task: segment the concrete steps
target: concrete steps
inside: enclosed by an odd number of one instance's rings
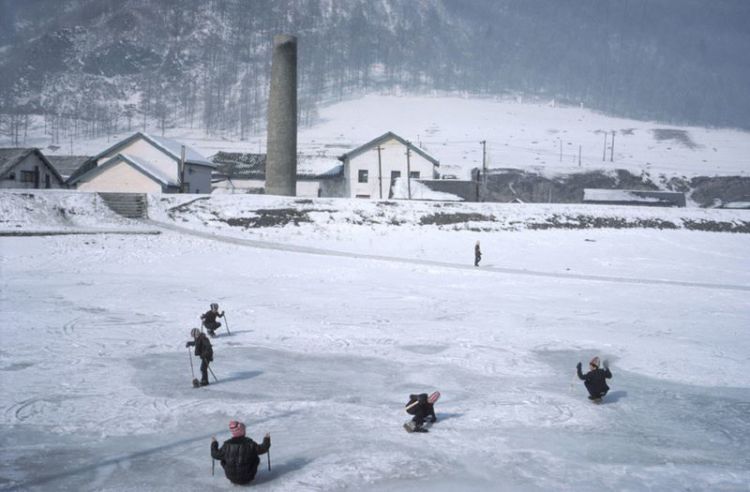
[[[99,195],[105,203],[111,210],[120,215],[127,218],[138,219],[142,219],[147,218],[147,199],[145,194],[137,193],[99,193]]]

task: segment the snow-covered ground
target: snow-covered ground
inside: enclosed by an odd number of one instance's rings
[[[750,332],[750,235],[659,229],[511,230],[418,226],[409,220],[428,205],[399,203],[403,225],[346,222],[346,217],[378,216],[378,203],[344,200],[314,201],[334,219],[273,228],[246,229],[209,218],[248,217],[250,209],[289,207],[293,199],[218,197],[168,212],[187,197],[151,200],[151,216],[170,227],[141,223],[140,228],[160,228],[161,234],[0,237],[0,490],[233,490],[218,467],[211,476],[210,437],[228,438],[227,421],[241,418],[256,441],[271,432],[271,472],[263,459],[254,487],[263,490],[747,490],[750,479]],[[15,214],[0,230],[58,230],[136,228],[80,197],[72,204],[62,191],[29,207],[0,194],[2,215]],[[216,384],[193,390],[185,341],[213,300],[225,308],[230,331],[214,340]],[[406,434],[401,427],[408,393],[436,390],[444,395],[436,407],[439,420],[428,434]],[[576,363],[596,355],[609,359],[614,375],[604,405],[589,404],[582,384],[573,377]],[[598,213],[680,219],[680,213],[703,213],[717,220],[732,220],[744,212],[610,208]],[[490,208],[507,223],[545,214],[543,207]],[[485,255],[480,268],[471,267],[474,241],[480,240]],[[478,212],[487,204],[461,204],[458,211]],[[78,211],[61,223],[59,207]]]
[[[584,108],[560,106],[553,101],[537,101],[518,98],[487,98],[438,94],[431,96],[370,94],[321,107],[318,118],[311,127],[300,129],[298,136],[299,171],[324,172],[339,164],[337,157],[366,143],[388,131],[392,131],[423,148],[440,162],[440,173],[467,179],[471,168],[482,168],[482,141],[486,141],[486,163],[489,168],[518,168],[551,175],[594,170],[626,169],[637,175],[645,172],[657,183],[660,178],[706,176],[747,176],[750,172],[750,132],[731,129],[691,127],[613,117]],[[62,143],[50,150],[51,139],[41,121],[33,121],[22,146],[39,146],[48,154],[95,155],[137,130],[160,135],[160,130],[153,124],[101,138],[89,140],[64,138]],[[234,134],[208,136],[198,129],[178,127],[167,129],[165,136],[187,143],[209,157],[219,151],[263,153],[266,146],[266,134],[251,135],[243,142]],[[10,146],[9,138],[0,136],[0,146]],[[616,133],[612,152],[612,132]]]

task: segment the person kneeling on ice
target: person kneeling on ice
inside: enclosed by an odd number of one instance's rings
[[[408,432],[428,432],[423,427],[425,420],[428,419],[432,423],[437,421],[434,409],[434,404],[440,396],[440,392],[434,392],[428,397],[427,393],[409,395],[409,400],[405,406],[406,412],[413,416],[412,420],[403,425]]]
[[[215,337],[215,332],[220,326],[221,328],[221,323],[216,321],[216,317],[224,317],[224,310],[220,314],[218,310],[220,306],[216,303],[211,303],[210,310],[200,316],[201,321],[202,320],[205,327],[211,337]]]
[[[242,485],[250,483],[255,477],[259,463],[259,455],[267,453],[271,444],[269,432],[265,435],[262,444],[258,444],[249,438],[245,437],[245,424],[233,420],[228,423],[232,438],[224,442],[220,449],[214,436],[211,440],[211,455],[213,459],[220,460],[226,476],[232,483]]]
[[[206,335],[196,328],[191,329],[191,335],[194,340],[186,343],[186,347],[195,346],[194,354],[201,358],[201,365],[200,367],[202,378],[200,382],[200,386],[205,386],[209,384],[208,377],[208,370],[210,362],[213,360],[213,352],[211,343]]]
[[[577,368],[577,374],[580,379],[584,380],[584,384],[589,393],[589,399],[593,401],[600,401],[602,397],[606,395],[609,390],[606,380],[612,378],[606,359],[604,362],[604,369],[599,368],[600,362],[599,357],[595,357],[590,361],[589,368],[589,372],[584,375],[582,372],[582,364],[578,361]]]

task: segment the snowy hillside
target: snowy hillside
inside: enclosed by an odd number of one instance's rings
[[[243,419],[253,440],[271,432],[270,472],[264,456],[253,489],[287,491],[533,490],[747,490],[750,449],[749,333],[750,235],[688,230],[688,221],[742,222],[742,211],[588,207],[591,217],[677,224],[680,228],[534,229],[527,226],[555,214],[583,215],[585,207],[440,204],[443,212],[492,215],[496,220],[429,225],[438,204],[347,200],[300,200],[259,196],[165,196],[149,204],[155,222],[134,225],[160,234],[111,234],[0,238],[0,385],[3,395],[0,405],[0,490],[232,490],[218,463],[212,477],[209,438],[228,439],[228,420]],[[96,227],[140,232],[77,193],[0,194],[1,231],[73,230]],[[211,301],[227,311],[211,367],[219,381],[194,390],[186,340]],[[436,406],[438,421],[426,434],[405,434],[407,394],[437,390],[444,394]],[[591,404],[573,371],[596,355],[608,359],[614,376],[602,405]],[[484,256],[478,269],[473,266],[473,245],[480,239]]]
[[[471,168],[482,168],[482,140],[486,141],[486,164],[489,169],[512,168],[552,175],[598,170],[626,169],[636,176],[643,175],[660,184],[674,177],[717,176],[750,176],[750,132],[736,130],[673,126],[659,123],[610,117],[584,108],[560,107],[549,101],[539,102],[511,99],[465,98],[448,95],[422,96],[398,96],[368,95],[321,108],[319,120],[312,126],[301,128],[299,134],[299,171],[324,172],[339,164],[337,157],[391,130],[421,147],[440,162],[439,173],[467,179]],[[166,136],[189,144],[207,156],[223,151],[265,153],[265,134],[261,132],[243,141],[231,138],[208,137],[198,130],[176,128],[167,130]],[[107,138],[72,140],[56,150],[46,148],[52,141],[44,134],[41,122],[37,122],[22,145],[39,147],[50,154],[94,155],[130,134],[123,130]],[[10,144],[0,136],[0,145]],[[146,130],[160,133],[153,126]],[[581,165],[577,162],[581,146]],[[603,150],[607,134],[607,151]],[[612,151],[612,131],[615,135]]]

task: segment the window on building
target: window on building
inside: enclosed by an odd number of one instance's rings
[[[356,194],[356,198],[362,198],[369,199],[370,197],[370,195],[358,194],[357,196]]]
[[[358,173],[358,182],[361,183],[367,183],[368,181],[368,177],[369,173],[368,170],[359,170]]]
[[[8,174],[7,179],[10,180],[15,180],[15,173],[12,172]]]
[[[35,175],[34,171],[21,171],[21,182],[28,183],[34,183],[35,181]]]
[[[411,171],[409,175],[411,179],[412,178],[418,179],[420,176],[420,172],[418,171]]]
[[[395,180],[396,179],[401,177],[401,172],[399,171],[391,171],[391,182],[392,184]]]
[[[49,174],[45,174],[45,188],[49,189],[50,187],[51,189],[51,183],[50,176]]]

